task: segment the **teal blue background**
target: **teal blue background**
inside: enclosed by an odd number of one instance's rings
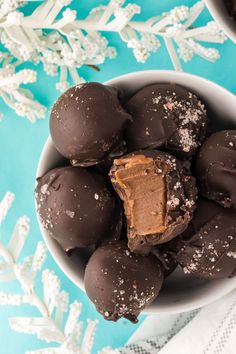
[[[30,234],[22,255],[29,255],[33,253],[37,242],[41,237],[35,214],[33,194],[36,169],[40,154],[49,132],[48,126],[49,110],[45,119],[33,124],[18,116],[0,100],[0,111],[4,113],[4,119],[0,124],[0,200],[6,191],[13,191],[16,195],[16,200],[1,230],[1,235],[5,241],[10,234],[18,217],[22,215],[28,215],[31,220],[31,229]],[[77,299],[83,303],[82,319],[86,321],[86,318],[99,319],[98,327],[95,338],[94,354],[102,347],[107,346],[118,347],[124,345],[130,336],[134,332],[138,325],[133,325],[123,320],[117,323],[106,322],[95,310],[84,293],[70,282],[60,271],[49,253],[46,266],[56,271],[61,280],[62,288],[69,292],[71,301]],[[145,64],[137,64],[131,52],[121,41],[117,34],[110,34],[106,36],[112,45],[118,49],[118,56],[115,60],[107,61],[100,66],[101,72],[96,72],[84,67],[80,71],[86,80],[102,82],[119,75],[135,71],[153,69],[173,69],[164,45],[157,53],[152,55]],[[235,93],[236,93],[236,68],[235,64],[236,54],[236,46],[228,40],[224,45],[215,45],[221,51],[221,58],[217,63],[213,64],[196,57],[189,63],[183,65],[185,71],[205,77],[218,83]],[[0,354],[18,354],[45,346],[44,342],[37,340],[34,336],[15,333],[8,326],[8,316],[33,316],[38,314],[35,308],[23,307],[0,307]],[[36,84],[31,85],[36,98],[46,105],[49,109],[59,94],[55,89],[56,78],[47,77],[40,66],[38,68],[38,80]],[[136,17],[143,20],[182,4],[191,5],[197,2],[192,0],[167,0],[163,1],[145,0],[137,0],[136,3],[142,6],[142,14]],[[100,4],[106,4],[108,1],[82,0],[73,2],[73,8],[78,9],[79,17],[83,18],[91,8]],[[15,292],[20,291],[17,283],[6,284],[0,283],[0,291],[10,291]],[[211,18],[206,9],[197,23],[202,25]],[[26,9],[29,13],[34,4],[30,4]],[[146,317],[140,316],[140,322]],[[24,67],[30,67],[27,63]]]

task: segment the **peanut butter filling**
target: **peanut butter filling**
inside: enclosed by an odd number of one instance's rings
[[[114,164],[118,167],[113,176],[114,178],[113,183],[115,183],[119,194],[124,203],[124,207],[126,216],[129,221],[130,237],[134,237],[137,235],[142,235],[147,236],[153,234],[163,233],[166,229],[165,222],[166,189],[165,182],[166,167],[160,162],[155,161],[151,158],[143,155],[135,155],[131,157],[115,160]]]

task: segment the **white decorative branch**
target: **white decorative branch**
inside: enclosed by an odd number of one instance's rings
[[[36,82],[36,72],[32,70],[28,70],[24,69],[16,73],[16,65],[8,63],[2,63],[2,68],[0,68],[0,96],[7,105],[15,110],[15,111],[19,116],[23,116],[27,118],[32,122],[34,122],[39,118],[43,118],[45,114],[46,108],[37,101],[33,99],[32,93],[28,90],[22,88],[21,85]]]
[[[46,269],[42,271],[41,279],[43,291],[43,298],[41,298],[35,288],[36,277],[42,269],[46,256],[46,248],[43,242],[38,242],[34,255],[30,257],[25,257],[22,263],[18,260],[29,232],[29,219],[26,217],[21,217],[17,222],[7,246],[0,242],[0,281],[9,281],[14,279],[18,281],[21,287],[21,291],[17,294],[0,292],[0,305],[6,305],[19,306],[23,304],[34,306],[39,310],[39,317],[15,317],[9,319],[10,327],[17,332],[36,335],[37,338],[48,342],[57,342],[57,346],[26,352],[29,354],[91,354],[97,321],[88,320],[87,327],[82,339],[83,324],[79,319],[82,306],[79,302],[75,301],[69,306],[69,297],[67,292],[61,290],[60,280],[53,271]],[[0,224],[3,222],[14,199],[14,195],[8,192],[0,203]],[[69,310],[64,326],[63,319]]]
[[[71,0],[44,0],[28,17],[20,11],[20,6],[26,2],[18,0],[13,1],[3,0],[0,6],[0,39],[9,53],[0,53],[2,60],[2,69],[0,69],[0,97],[20,115],[24,115],[32,121],[42,117],[45,112],[44,107],[34,100],[29,92],[21,89],[19,84],[33,82],[37,79],[33,70],[23,70],[18,73],[14,72],[20,63],[27,61],[37,64],[42,63],[45,71],[49,75],[55,75],[59,72],[60,79],[56,86],[61,92],[69,88],[68,77],[69,75],[74,83],[79,83],[85,80],[78,75],[78,69],[84,65],[93,66],[103,63],[106,58],[113,59],[117,54],[115,48],[108,45],[108,40],[99,32],[116,32],[132,51],[137,61],[143,63],[147,60],[151,53],[157,52],[160,46],[159,38],[163,38],[174,67],[177,70],[182,71],[181,59],[185,62],[191,60],[194,55],[198,55],[207,60],[213,62],[220,57],[218,50],[204,47],[200,42],[222,43],[226,40],[226,36],[218,27],[215,22],[211,21],[203,27],[193,28],[194,22],[200,15],[205,7],[204,2],[199,0],[193,7],[181,6],[173,8],[169,13],[159,14],[143,22],[134,21],[133,17],[141,12],[140,6],[133,4],[124,5],[126,0],[110,0],[107,6],[99,6],[91,10],[88,16],[82,20],[77,18],[77,12],[68,7],[59,15],[64,8],[70,4]]]

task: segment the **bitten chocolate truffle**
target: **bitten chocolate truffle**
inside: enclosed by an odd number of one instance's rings
[[[114,164],[110,172],[111,180],[116,191],[124,203],[124,208],[127,221],[127,229],[128,243],[130,250],[140,253],[147,253],[151,246],[166,242],[183,232],[186,228],[192,216],[195,206],[196,195],[195,180],[190,174],[189,167],[189,162],[184,162],[177,159],[169,154],[158,151],[140,151],[114,160]]]
[[[198,153],[196,163],[196,173],[199,184],[199,189],[202,195],[212,200],[216,201],[225,207],[232,207],[236,208],[236,130],[230,130],[226,131],[220,131],[210,136],[203,144]]]
[[[225,3],[229,13],[230,17],[231,17],[235,20],[233,21],[236,21],[236,0],[224,0]]]
[[[153,255],[145,256],[138,255],[130,252],[125,241],[118,241],[100,247],[94,252],[89,261],[86,268],[84,281],[87,294],[98,310],[107,320],[117,321],[119,318],[124,317],[128,319],[132,322],[137,322],[137,317],[142,310],[154,301],[158,294],[163,282],[163,268],[157,259]]]
[[[177,260],[186,274],[192,274],[200,278],[209,279],[216,279],[235,276],[236,274],[236,211],[233,209],[226,209],[214,202],[202,198],[198,200],[198,205],[188,229],[184,233],[180,242],[180,248],[177,254]]]
[[[36,195],[37,208],[43,227],[47,230],[51,237],[57,240],[60,245],[67,251],[76,247],[85,247],[96,243],[106,238],[114,235],[118,238],[118,232],[117,227],[121,229],[121,221],[120,223],[121,213],[119,203],[110,191],[107,182],[103,176],[89,171],[84,168],[68,166],[68,167],[57,168],[50,171],[42,177],[37,179]]]
[[[129,123],[126,132],[126,139],[129,151],[133,151],[141,149],[153,149],[161,147],[182,158],[188,158],[195,154],[197,149],[205,138],[207,126],[207,118],[203,103],[192,93],[183,87],[173,84],[155,84],[146,87],[137,92],[126,104],[126,109],[133,116],[133,121]]]
[[[119,103],[117,90],[113,88],[97,83],[86,83],[71,88],[62,95],[53,106],[50,119],[50,129],[53,142],[60,153],[65,157],[72,160],[72,164],[84,166],[93,165],[107,158],[121,155],[127,150],[123,138],[123,132],[127,122],[132,117],[126,113]]]

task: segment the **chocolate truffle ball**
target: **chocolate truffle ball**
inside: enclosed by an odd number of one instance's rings
[[[224,0],[225,3],[229,13],[230,17],[231,17],[235,20],[233,21],[236,21],[236,0]]]
[[[99,247],[92,255],[87,265],[85,272],[85,280],[84,278],[86,292],[90,299],[95,305],[98,311],[103,315],[105,319],[115,321],[122,317],[128,318],[131,322],[137,322],[137,317],[141,311],[155,300],[163,283],[163,269],[158,260],[153,255],[145,256],[138,255],[130,252],[125,241],[119,241]]]
[[[205,138],[207,126],[207,118],[204,106],[200,100],[192,93],[180,86],[173,84],[155,84],[146,87],[137,92],[126,104],[126,109],[133,116],[133,121],[129,123],[126,132],[126,139],[129,151],[133,151],[141,149],[153,149],[162,147],[176,155],[182,158],[187,158],[195,154],[197,149]]]
[[[113,186],[124,203],[124,208],[127,221],[127,229],[128,243],[130,250],[140,253],[148,253],[152,246],[166,242],[172,239],[184,231],[192,217],[195,206],[196,194],[195,179],[190,175],[189,166],[189,162],[184,162],[166,153],[158,151],[139,151],[114,160],[114,164],[110,172],[111,179]]]
[[[200,278],[209,279],[216,279],[235,276],[236,274],[236,211],[233,209],[226,209],[214,202],[202,198],[198,200],[198,205],[188,229],[184,233],[180,242],[180,248],[176,255],[177,260],[186,274],[192,274]]]
[[[97,83],[86,83],[71,88],[60,97],[54,105],[51,113],[50,124],[50,129],[53,142],[60,153],[65,157],[72,160],[72,164],[84,166],[89,165],[93,165],[111,156],[120,156],[126,149],[123,139],[123,132],[127,122],[131,117],[121,106],[117,96],[117,91],[113,88]]]
[[[230,130],[226,131],[220,131],[210,136],[204,143],[198,153],[196,163],[196,172],[199,184],[199,189],[202,195],[212,200],[216,201],[225,207],[236,207],[236,134],[236,130]]]
[[[116,199],[111,192],[104,177],[98,174],[91,172],[84,168],[68,166],[68,167],[57,168],[50,171],[43,176],[37,179],[36,198],[38,212],[44,229],[67,251],[76,247],[85,247],[96,243],[108,237],[112,237],[114,233],[118,238],[118,232],[117,227],[121,229],[120,221],[121,215],[120,206]]]

